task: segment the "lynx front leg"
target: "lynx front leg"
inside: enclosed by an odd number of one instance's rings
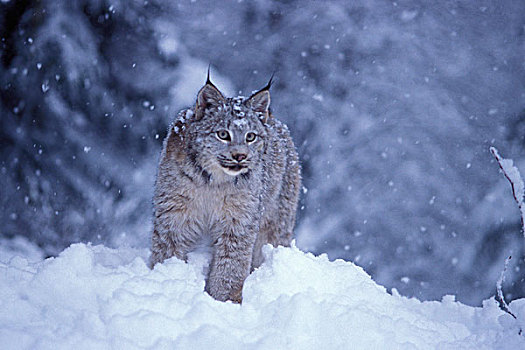
[[[160,234],[155,228],[152,236],[151,257],[150,255],[149,266],[151,270],[157,263],[162,262],[167,259],[175,255],[176,255],[176,251],[174,242],[168,235],[164,234]]]
[[[156,217],[152,238],[151,254],[149,264],[151,270],[157,263],[161,263],[165,260],[175,256],[182,260],[187,260],[187,254],[195,244],[197,235],[195,231],[194,224],[177,213],[163,213]]]
[[[252,254],[254,243],[254,233],[251,229],[249,233],[238,233],[233,230],[220,236],[214,247],[214,254],[210,269],[209,277],[206,283],[206,290],[211,296],[217,300],[222,301],[230,300],[236,303],[242,303],[242,290],[245,279],[249,275],[252,258]]]

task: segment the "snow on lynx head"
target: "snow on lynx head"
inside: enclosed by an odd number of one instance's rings
[[[267,135],[267,128],[265,124],[269,117],[270,91],[271,79],[266,87],[247,98],[240,96],[227,99],[210,80],[208,75],[207,83],[199,91],[194,111],[188,111],[185,116],[191,122],[186,124],[185,136],[189,138],[186,143],[189,148],[190,157],[195,160],[195,164],[214,178],[219,179],[226,175],[234,177],[241,174],[245,174],[261,166],[261,159]]]

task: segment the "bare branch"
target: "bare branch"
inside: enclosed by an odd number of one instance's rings
[[[496,287],[497,287],[496,301],[498,301],[500,309],[511,315],[514,319],[518,319],[517,318],[514,313],[511,312],[508,305],[505,300],[502,289],[502,285],[504,281],[505,275],[505,273],[507,269],[508,263],[512,257],[510,255],[505,261],[504,267],[502,271],[499,279],[498,279]]]
[[[501,170],[511,185],[512,191],[513,196],[518,205],[519,211],[520,209],[522,232],[525,238],[525,203],[524,205],[525,188],[523,180],[517,167],[514,165],[512,160],[503,158],[499,155],[498,150],[494,147],[490,147],[490,151],[495,158]]]

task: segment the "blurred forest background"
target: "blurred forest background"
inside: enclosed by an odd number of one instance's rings
[[[191,105],[211,63],[213,80],[225,93],[246,95],[264,85],[275,70],[276,82],[272,88],[272,107],[275,115],[289,125],[302,161],[304,182],[296,231],[300,249],[352,261],[363,267],[379,284],[422,299],[439,299],[446,294],[456,294],[459,300],[474,306],[495,293],[495,285],[507,256],[512,255],[504,286],[508,300],[525,296],[524,236],[520,233],[520,216],[509,185],[487,149],[495,145],[504,157],[512,158],[525,174],[525,1],[398,1],[374,0],[338,1],[260,0],[252,1],[172,0],[0,0],[0,235],[5,243],[21,236],[38,245],[48,255],[54,255],[75,241],[148,247],[151,224],[151,203],[156,167],[166,128],[179,109]]]

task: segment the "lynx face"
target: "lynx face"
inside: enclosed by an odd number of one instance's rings
[[[188,131],[192,140],[191,144],[192,156],[200,167],[214,178],[219,179],[227,175],[233,177],[247,173],[261,166],[261,158],[265,145],[267,134],[264,124],[268,116],[269,94],[267,90],[262,90],[248,98],[241,97],[229,98],[224,98],[220,91],[209,81],[199,92],[193,118]]]

